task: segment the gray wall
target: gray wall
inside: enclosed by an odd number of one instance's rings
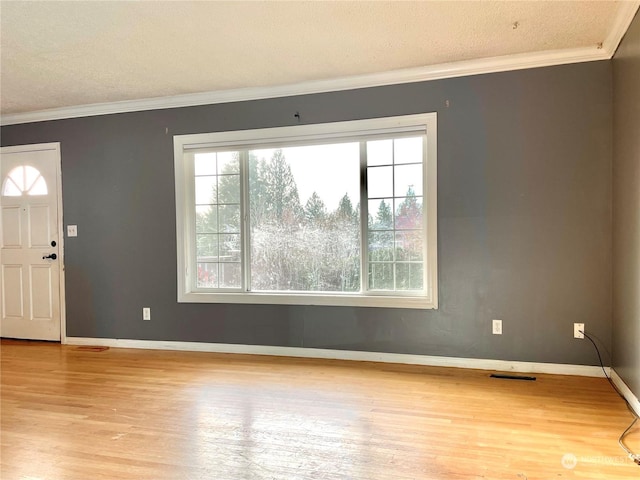
[[[613,59],[613,110],[614,114],[613,143],[613,336],[613,364],[616,371],[640,399],[640,15],[637,15]]]
[[[596,359],[589,343],[572,339],[572,322],[581,322],[609,348],[611,327],[611,63],[607,61],[324,94],[18,125],[2,128],[2,145],[61,141],[63,167],[64,223],[78,225],[80,236],[66,240],[67,336],[214,342],[343,349],[593,365]],[[303,124],[439,111],[438,199],[440,308],[436,311],[337,307],[176,304],[175,212],[172,135],[293,125],[295,111],[300,112]],[[491,335],[491,319],[503,319],[504,335]],[[141,307],[152,307],[152,322],[141,321]]]

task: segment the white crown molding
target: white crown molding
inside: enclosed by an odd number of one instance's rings
[[[135,100],[64,107],[30,112],[0,115],[0,125],[8,125],[140,111],[185,107],[311,94],[434,80],[567,64],[611,59],[640,6],[640,0],[621,1],[610,32],[600,47],[590,47],[518,54],[448,63],[428,66],[331,79],[312,81],[288,85],[234,89]]]
[[[63,343],[70,345],[91,346],[104,346],[116,348],[127,348],[205,352],[278,356],[388,363],[409,364],[427,366],[462,368],[517,373],[536,373],[598,377],[604,377],[601,367],[580,365],[526,362],[465,358],[389,353],[291,347],[190,342],[137,340],[100,338],[66,337]]]
[[[30,112],[0,115],[0,125],[10,125],[73,118],[141,111],[205,105],[312,94],[435,80],[491,73],[610,59],[611,55],[607,49],[593,47],[518,54],[464,61],[414,68],[286,85],[236,89],[188,94],[173,96],[65,107]]]
[[[608,35],[603,42],[602,49],[606,51],[610,58],[612,58],[636,14],[636,13],[640,7],[640,0],[625,0],[620,3],[617,13],[614,19],[613,25],[610,30]]]
[[[638,416],[640,416],[640,401],[622,379],[612,367],[610,374],[611,379],[621,393]]]

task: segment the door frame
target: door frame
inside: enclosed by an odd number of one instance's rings
[[[57,206],[57,214],[58,236],[57,240],[59,248],[59,278],[60,322],[60,340],[61,344],[66,344],[66,316],[65,267],[64,260],[65,256],[64,243],[63,207],[62,190],[61,151],[60,142],[50,142],[52,143],[31,144],[1,147],[0,153],[23,153],[39,151],[54,151],[56,156],[56,184]]]

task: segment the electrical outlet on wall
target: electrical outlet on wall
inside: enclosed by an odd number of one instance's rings
[[[150,307],[144,307],[143,310],[143,320],[151,320],[151,316]]]
[[[495,335],[502,335],[502,320],[497,319],[493,319],[495,320],[492,320],[492,333]]]
[[[580,339],[584,339],[584,323],[574,323],[574,338]]]

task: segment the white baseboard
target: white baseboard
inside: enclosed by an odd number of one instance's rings
[[[611,379],[616,386],[622,394],[636,414],[640,417],[640,402],[639,400],[626,384],[612,367],[610,374]]]
[[[520,373],[539,373],[596,377],[604,377],[602,369],[598,366],[510,361],[499,360],[388,353],[293,347],[190,342],[162,341],[98,338],[66,337],[64,343],[70,345],[103,346],[124,348],[192,351],[218,353],[248,354],[360,361],[404,364],[475,369]]]

